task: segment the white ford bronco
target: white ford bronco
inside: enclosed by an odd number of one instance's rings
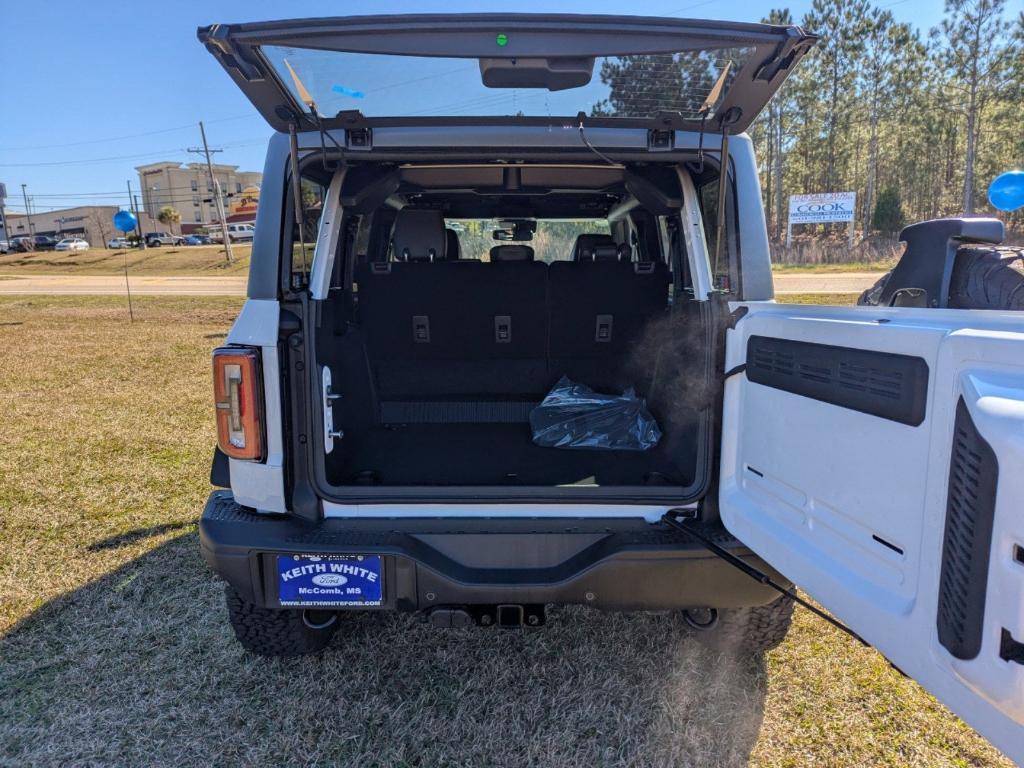
[[[548,604],[581,604],[607,610],[679,610],[691,625],[755,653],[780,643],[789,625],[797,585],[1011,756],[1024,760],[1024,321],[1019,254],[998,247],[1003,225],[996,219],[945,219],[908,227],[906,252],[895,270],[855,308],[774,303],[769,247],[753,148],[744,132],[816,38],[797,27],[654,18],[551,15],[357,17],[211,26],[198,30],[200,39],[274,130],[266,158],[245,307],[213,360],[219,446],[200,528],[203,555],[227,583],[227,608],[238,639],[249,651],[280,656],[320,650],[355,611],[418,611],[436,626],[540,626]]]

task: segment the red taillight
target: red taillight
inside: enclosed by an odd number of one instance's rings
[[[215,350],[213,355],[214,394],[219,448],[231,458],[249,460],[261,460],[264,453],[263,394],[259,352],[255,349],[242,347],[223,347]]]

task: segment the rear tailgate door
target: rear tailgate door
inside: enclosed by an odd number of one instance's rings
[[[342,17],[242,24],[215,24],[197,31],[200,39],[275,130],[348,127],[354,124],[408,124],[474,122],[573,124],[581,111],[592,123],[717,130],[725,125],[732,134],[746,129],[816,39],[796,26],[619,16],[476,14]]]

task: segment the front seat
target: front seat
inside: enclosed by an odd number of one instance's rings
[[[450,261],[461,260],[461,246],[458,234],[454,229],[446,228],[445,232],[446,238],[446,245],[444,259]]]
[[[516,244],[514,245],[499,245],[495,246],[490,249],[490,262],[530,262],[534,261],[535,255],[533,247],[524,245]]]
[[[409,262],[416,261],[439,261],[444,259],[447,239],[445,232],[443,211],[434,210],[401,209],[396,216],[392,232],[392,252],[395,261]]]

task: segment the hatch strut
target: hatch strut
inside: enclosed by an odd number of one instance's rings
[[[864,639],[850,628],[813,604],[797,595],[794,590],[788,589],[778,584],[769,576],[717,544],[712,539],[697,531],[694,526],[685,524],[680,520],[693,520],[688,515],[692,510],[671,510],[663,516],[662,521],[699,542],[709,551],[756,581],[777,591],[849,635],[865,646],[870,647]]]
[[[698,174],[702,174],[704,169],[704,153],[703,148],[705,129],[707,119],[719,98],[727,76],[731,68],[731,61],[727,61],[715,83],[697,112],[701,116],[701,121],[698,142]]]

